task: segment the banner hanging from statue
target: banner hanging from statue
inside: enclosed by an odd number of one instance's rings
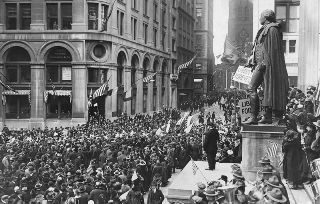
[[[238,104],[239,108],[240,106],[239,113],[241,116],[241,121],[243,122],[248,118],[250,117],[251,109],[250,102],[250,98],[245,99],[239,100]],[[265,112],[265,107],[262,105],[263,97],[259,97],[260,105],[259,114],[257,115],[262,116]]]
[[[251,68],[246,67],[242,66],[239,66],[237,70],[232,79],[233,80],[240,83],[246,84],[248,85],[250,83],[252,76]]]

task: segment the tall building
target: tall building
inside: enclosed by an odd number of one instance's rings
[[[194,96],[198,97],[206,95],[213,89],[213,83],[212,78],[214,61],[213,48],[213,0],[196,0],[196,15],[195,32],[194,30],[195,36],[195,47],[197,53],[197,57],[195,61],[194,78],[193,83],[194,81]]]
[[[65,125],[72,125],[86,122],[88,118],[88,96],[108,80],[110,90],[119,86],[119,90],[110,96],[98,98],[94,103],[98,103],[97,110],[108,118],[124,112],[129,114],[142,113],[158,110],[163,106],[176,106],[176,85],[169,79],[172,72],[171,48],[175,48],[172,33],[172,25],[176,26],[172,19],[170,11],[174,2],[169,0],[116,0],[112,10],[112,0],[57,0],[53,1],[31,0],[22,2],[18,0],[1,0],[0,5],[0,67],[1,79],[16,91],[5,90],[1,87],[0,93],[2,100],[0,107],[0,124],[13,128],[56,126]],[[155,73],[157,74],[152,83],[144,83],[141,79]],[[125,101],[123,96],[131,91],[133,100]],[[107,15],[112,11],[110,18],[106,23]]]
[[[176,45],[176,50],[173,50],[173,52],[176,52],[177,61],[176,62],[176,67],[188,61],[193,58],[195,54],[194,43],[195,8],[195,0],[180,0],[178,1],[174,1],[177,5],[177,13],[178,19],[177,17],[176,34],[176,39],[172,39],[172,46]],[[182,70],[179,74],[179,78],[177,82],[178,84],[178,103],[181,104],[190,99],[193,98],[194,89],[193,84],[193,76],[194,62],[192,65],[187,68]]]

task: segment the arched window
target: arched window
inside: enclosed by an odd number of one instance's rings
[[[30,90],[31,74],[30,63],[31,59],[29,54],[24,48],[20,47],[11,47],[5,54],[5,77],[0,76],[2,80],[8,85],[17,91],[15,92],[8,90],[4,90],[3,94],[5,100],[4,100],[6,107],[6,118],[10,119],[11,118],[30,118]]]
[[[46,114],[47,118],[71,118],[72,116],[71,89],[72,91],[72,67],[71,65],[72,57],[69,51],[65,48],[57,46],[50,49],[46,55],[46,84],[45,101],[47,104]]]

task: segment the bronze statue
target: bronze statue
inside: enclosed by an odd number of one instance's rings
[[[275,13],[271,10],[266,10],[261,13],[260,22],[262,26],[259,30],[256,36],[252,53],[252,55],[249,59],[247,67],[248,66],[252,68],[253,74],[248,89],[248,93],[250,98],[251,108],[251,117],[243,123],[249,125],[261,123],[268,124],[272,124],[272,112],[274,114],[276,121],[279,121],[284,113],[287,102],[287,95],[289,87],[288,76],[285,63],[283,47],[282,46],[282,33],[280,29],[279,23],[276,23],[276,18]],[[263,84],[263,91],[264,95],[263,104],[266,108],[266,112],[263,116],[261,120],[258,121],[259,105],[259,99],[257,91],[258,87]]]

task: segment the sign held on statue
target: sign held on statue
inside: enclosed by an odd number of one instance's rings
[[[240,105],[239,113],[241,116],[241,121],[243,122],[247,120],[250,116],[251,110],[250,102],[250,98],[245,99],[239,100],[238,105],[239,107]],[[260,102],[259,115],[260,116],[264,114],[265,114],[265,108],[262,103],[263,99],[261,96],[259,99]]]
[[[250,83],[252,76],[251,68],[250,68],[243,66],[239,66],[237,70],[232,79],[232,80],[245,84],[249,85],[248,84]]]

